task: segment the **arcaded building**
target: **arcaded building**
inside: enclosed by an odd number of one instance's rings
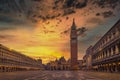
[[[92,51],[93,47],[91,46],[88,48],[87,48],[85,56],[83,57],[82,66],[82,70],[91,70],[92,68]]]
[[[42,65],[40,60],[36,60],[29,57],[25,55],[21,54],[21,53],[14,50],[12,50],[6,47],[1,44],[0,45],[0,72],[8,72],[15,71],[30,70],[37,70],[42,69]]]
[[[92,69],[98,71],[106,71],[117,72],[119,71],[120,73],[120,20],[104,35],[91,49],[93,50],[88,54],[91,54],[91,59],[89,60],[93,60],[91,62],[92,65]],[[86,66],[88,66],[87,62],[86,61]],[[85,56],[88,56],[87,52]],[[87,60],[88,60],[88,58],[84,59]]]

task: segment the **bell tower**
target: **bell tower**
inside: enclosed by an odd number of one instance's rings
[[[78,47],[77,43],[78,45],[77,36],[77,31],[75,23],[75,20],[73,18],[73,23],[71,27],[70,39],[70,43],[71,57],[71,70],[77,70],[78,68],[78,64],[77,60],[78,54],[77,56],[78,52]]]

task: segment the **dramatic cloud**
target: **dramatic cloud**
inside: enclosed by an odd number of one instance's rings
[[[14,35],[3,35],[5,34],[2,35],[1,33],[0,37],[1,41],[3,39],[11,39],[15,37]]]
[[[63,35],[67,35],[70,34],[70,28],[66,30],[60,33]]]
[[[103,23],[103,20],[99,18],[93,17],[89,19],[88,18],[87,23],[95,24],[99,24]]]
[[[79,28],[77,29],[78,33],[79,36],[83,37],[87,34],[84,33],[88,30],[84,27]]]
[[[110,17],[114,15],[112,11],[105,11],[107,12],[103,12],[102,14],[104,17],[105,18],[106,18]]]
[[[78,32],[79,54],[79,58],[80,60],[85,53],[86,48],[90,45],[94,45],[97,40],[106,32],[111,28],[120,17],[120,1],[118,0],[0,0],[0,43],[19,51],[29,56],[36,58],[41,57],[45,63],[49,61],[60,57],[63,56],[68,59],[70,54],[70,30],[72,23],[73,18],[75,18],[75,22],[77,27]]]
[[[0,8],[0,12],[4,14],[13,16],[13,14],[16,13],[14,16],[18,17],[27,16],[25,17],[29,19],[34,23],[35,23],[41,20],[45,21],[50,19],[54,19],[60,17],[69,15],[74,14],[75,14],[78,9],[80,9],[80,10],[84,8],[89,7],[92,12],[93,10],[94,12],[95,8],[100,8],[104,9],[109,8],[113,10],[117,8],[119,5],[120,1],[118,0],[101,0],[103,1],[99,0],[98,1],[94,0],[96,1],[91,0],[87,1],[89,0],[59,0],[61,1],[57,0],[50,0],[52,1],[48,0],[47,1],[45,0],[29,0],[29,2],[26,0],[14,0],[16,1],[12,0],[13,1],[5,0],[7,1],[1,0],[0,3],[1,4]],[[101,14],[106,17],[106,16],[108,17],[114,13],[111,11],[107,11]],[[85,14],[90,14],[89,11]],[[8,20],[5,21],[12,21],[8,19]],[[97,15],[99,15],[98,13]],[[14,7],[16,8],[13,8]],[[10,14],[7,14],[8,13]]]

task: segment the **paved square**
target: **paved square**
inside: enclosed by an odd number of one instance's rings
[[[0,80],[120,80],[119,73],[112,73],[96,72],[92,72],[76,71],[25,71],[21,72],[12,72],[0,73]]]

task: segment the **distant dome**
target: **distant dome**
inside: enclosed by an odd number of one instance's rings
[[[61,62],[66,62],[65,58],[63,57],[62,57],[58,60]]]

